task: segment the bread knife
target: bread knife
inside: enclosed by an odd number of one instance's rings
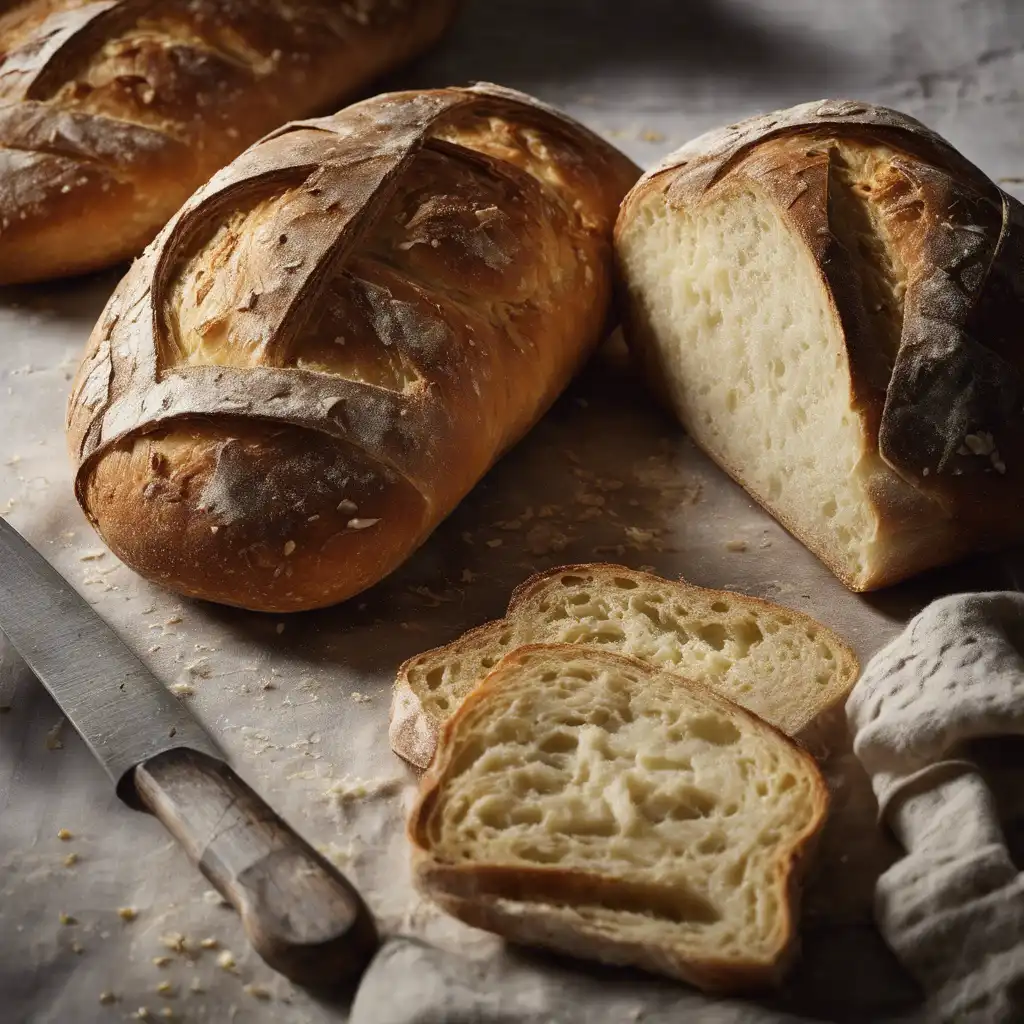
[[[112,779],[118,795],[128,806],[154,814],[185,850],[191,861],[238,911],[252,947],[273,968],[298,984],[321,989],[341,985],[359,977],[378,946],[377,929],[365,904],[351,884],[301,838],[228,766],[221,751],[187,709],[155,678],[106,623],[17,531],[0,517],[0,629],[48,691]]]

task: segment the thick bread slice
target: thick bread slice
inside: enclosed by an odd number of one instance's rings
[[[873,590],[974,551],[1020,542],[1024,529],[1024,350],[1013,342],[1024,308],[1024,208],[936,135],[904,114],[860,103],[825,100],[758,117],[695,139],[642,178],[623,203],[616,227],[616,247],[626,309],[626,336],[655,389],[667,400],[695,442],[854,590]]]
[[[513,651],[469,697],[444,728],[438,752],[409,821],[415,879],[422,891],[459,919],[517,940],[611,963],[632,965],[681,979],[710,991],[733,991],[778,982],[796,946],[798,870],[825,821],[827,790],[812,757],[767,724],[698,684],[631,659],[588,648],[535,645]]]
[[[389,734],[393,751],[416,766],[426,767],[432,757],[441,725],[504,654],[519,646],[534,643],[571,643],[595,646],[693,677],[797,739],[819,715],[845,698],[860,672],[854,652],[834,633],[803,614],[758,599],[667,580],[618,565],[594,564],[565,566],[531,577],[514,592],[505,618],[478,627],[452,643],[414,657],[400,667],[393,699]]]

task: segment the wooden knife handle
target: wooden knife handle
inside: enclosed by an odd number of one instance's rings
[[[337,987],[358,978],[373,955],[379,942],[372,915],[352,885],[287,825],[259,796],[224,763],[190,749],[175,749],[156,756],[135,769],[134,782],[142,804],[156,816],[184,848],[192,861],[240,914],[251,945],[270,966],[298,984],[315,988]]]

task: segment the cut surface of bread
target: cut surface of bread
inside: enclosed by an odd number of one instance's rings
[[[1018,224],[1024,224],[1024,211],[944,141],[899,112],[847,102],[823,102],[751,119],[694,140],[642,179],[623,203],[616,229],[617,257],[626,308],[626,336],[648,376],[697,444],[855,591],[874,590],[974,550],[1017,542],[1021,527],[1002,511],[1018,502],[1019,479],[1012,470],[1024,428],[1020,356],[1002,341],[1021,313],[1006,296],[1019,294]]]
[[[637,291],[642,294],[647,323],[659,342],[664,378],[673,405],[697,442],[786,524],[797,524],[811,546],[826,553],[852,580],[862,580],[873,559],[879,520],[867,489],[873,466],[863,422],[851,407],[843,335],[812,255],[769,198],[752,187],[688,211],[674,211],[661,195],[652,195],[637,213],[644,229],[623,233],[620,248]]]
[[[506,617],[476,628],[450,644],[412,658],[399,669],[391,713],[390,738],[393,751],[420,768],[429,765],[440,727],[505,653],[525,644],[579,644],[631,656],[656,667],[693,677],[792,737],[798,737],[819,715],[845,698],[860,673],[854,653],[835,633],[801,613],[744,595],[698,587],[611,564],[568,565],[530,578],[514,592]]]
[[[813,758],[771,727],[695,682],[607,652],[566,645],[534,645],[510,653],[449,721],[409,822],[416,882],[424,892],[457,917],[515,940],[608,962],[632,965],[682,979],[709,990],[728,991],[777,982],[795,949],[799,866],[825,821],[828,793]]]

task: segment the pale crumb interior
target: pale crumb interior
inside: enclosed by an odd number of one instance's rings
[[[670,583],[617,566],[609,569],[582,569],[548,577],[510,619],[471,635],[461,644],[427,653],[408,666],[407,679],[429,715],[444,720],[510,649],[530,643],[568,643],[594,645],[694,678],[792,735],[850,687],[857,667],[845,650],[838,648],[832,633],[810,620],[780,607],[746,601],[741,597]]]
[[[559,889],[545,878],[544,868],[578,871],[604,882],[575,889],[564,901],[598,919],[612,917],[619,936],[681,947],[719,957],[770,957],[787,935],[785,871],[780,864],[816,825],[820,804],[813,767],[777,735],[688,689],[685,682],[594,654],[537,650],[513,656],[449,736],[438,804],[432,810],[427,827],[432,856],[447,863],[498,864],[542,869],[538,876],[524,875],[518,898],[551,902]]]
[[[675,407],[690,434],[811,547],[837,563],[854,582],[869,575],[878,520],[865,486],[870,465],[861,453],[870,447],[861,418],[851,407],[849,370],[840,327],[812,255],[771,201],[751,187],[685,211],[669,208],[663,195],[652,194],[641,201],[619,243],[633,303],[638,303],[657,340],[657,363]]]

